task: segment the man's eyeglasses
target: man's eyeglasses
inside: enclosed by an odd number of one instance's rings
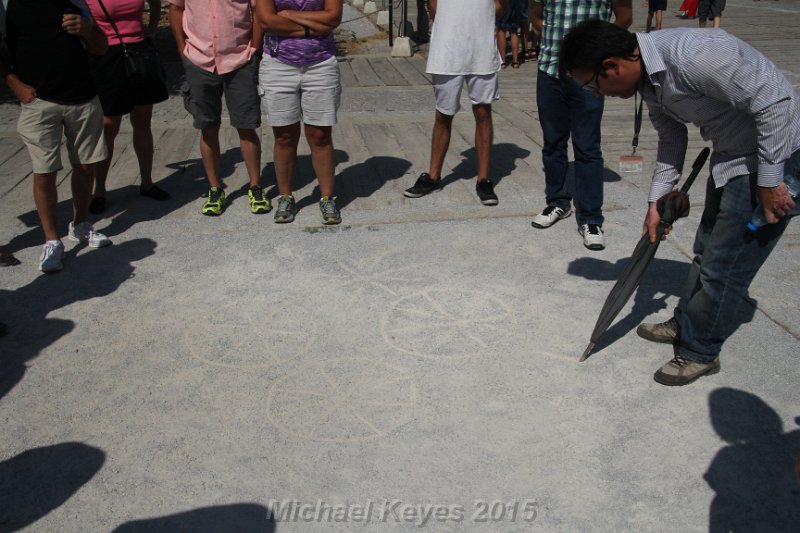
[[[598,91],[598,78],[601,74],[605,74],[606,70],[605,68],[601,66],[597,70],[592,78],[582,85],[582,88],[590,92],[594,93]]]

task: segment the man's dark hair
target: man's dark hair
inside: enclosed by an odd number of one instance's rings
[[[562,43],[559,58],[559,75],[562,80],[568,79],[569,72],[580,70],[596,72],[600,70],[602,62],[609,57],[617,57],[634,60],[638,57],[633,53],[639,45],[634,34],[609,22],[598,20],[587,20],[573,27],[565,36]]]

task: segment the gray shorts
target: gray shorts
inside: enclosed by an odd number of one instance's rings
[[[21,110],[18,121],[18,132],[27,148],[31,158],[34,173],[45,174],[62,170],[61,153],[62,138],[66,138],[66,148],[72,165],[97,163],[107,158],[106,142],[103,133],[103,114],[99,100],[96,96],[87,103],[67,105],[55,103],[40,99],[36,99],[28,104],[21,104]]]
[[[224,94],[232,128],[255,129],[261,126],[260,104],[257,86],[257,80],[259,59],[254,54],[248,63],[236,70],[222,75],[199,68],[184,57],[183,62],[186,80],[181,89],[183,94],[185,108],[193,117],[193,126],[198,129],[221,126],[222,96]]]
[[[453,116],[460,110],[460,98],[464,84],[466,84],[471,105],[490,104],[499,99],[499,90],[498,73],[485,75],[452,75],[432,74],[436,109],[444,115]]]
[[[269,56],[264,56],[260,67],[259,82],[259,91],[263,98],[263,109],[267,114],[267,119],[273,127],[287,126],[298,122],[302,119],[305,124],[317,126],[334,126],[337,122],[337,112],[340,104],[341,92],[340,72],[337,59],[333,57],[315,64],[300,66],[289,65]]]
[[[726,5],[726,0],[699,0],[697,15],[699,19],[704,19],[720,17]]]

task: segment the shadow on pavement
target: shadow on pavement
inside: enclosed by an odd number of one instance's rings
[[[649,316],[659,313],[667,308],[667,301],[670,297],[682,295],[690,265],[684,262],[654,258],[635,293],[633,307],[628,315],[616,321],[598,341],[593,351],[595,354],[620,339]],[[567,268],[568,274],[596,281],[617,281],[629,259],[621,259],[614,263],[591,257],[583,257],[570,262]],[[587,316],[582,319],[594,321],[597,316]]]
[[[490,165],[490,178],[497,184],[505,177],[510,175],[517,166],[516,160],[527,158],[531,152],[511,143],[493,144]],[[450,175],[442,176],[442,188],[460,179],[472,179],[476,177],[477,167],[476,151],[474,147],[466,150],[460,154],[463,158],[461,162],[453,168]]]
[[[192,159],[171,163],[166,166],[174,171],[164,178],[154,181],[157,185],[171,194],[171,199],[161,202],[140,196],[138,184],[108,190],[106,194],[107,202],[107,209],[100,215],[89,215],[89,220],[98,231],[110,237],[118,236],[138,222],[159,219],[191,202],[199,199],[207,193],[208,185],[201,159]],[[4,248],[10,254],[29,247],[40,246],[44,243],[44,236],[39,226],[39,220],[37,210],[31,210],[16,217],[30,229],[14,237]],[[224,178],[232,175],[241,159],[239,147],[228,150],[222,154],[220,162],[220,177]],[[56,218],[58,229],[65,233],[68,222],[72,220],[72,197],[69,196],[57,203]],[[108,226],[103,225],[106,219],[112,219]],[[62,179],[71,179],[71,175]]]
[[[411,167],[411,163],[405,159],[389,156],[372,156],[366,160],[346,168],[336,178],[341,185],[337,205],[341,208],[346,206],[358,198],[367,198],[379,190],[389,182],[404,177]]]
[[[0,302],[3,308],[13,310],[13,320],[8,320],[9,334],[2,339],[2,351],[0,357],[0,398],[4,397],[23,377],[27,368],[26,363],[38,356],[41,351],[76,328],[76,324],[69,320],[46,318],[49,313],[77,302],[109,295],[128,279],[134,276],[135,267],[131,264],[155,253],[156,243],[149,239],[137,239],[77,255],[86,246],[80,245],[71,249],[65,254],[63,271],[57,274],[41,275],[27,285],[13,291],[0,291]]]
[[[403,177],[411,167],[411,163],[405,159],[388,156],[372,156],[364,161],[349,167],[336,174],[334,193],[337,198],[337,207],[344,208],[356,199],[369,197],[391,181]],[[316,180],[310,155],[300,155],[297,160],[293,190],[298,191]],[[319,186],[316,185],[311,193],[301,198],[297,198],[297,208],[301,209],[316,204],[320,198]],[[350,160],[349,155],[346,151],[335,149],[335,158],[337,166]],[[274,162],[269,162],[261,176],[269,176],[274,184]],[[278,195],[277,183],[266,192],[271,199]]]
[[[296,192],[311,183],[317,181],[310,154],[304,154],[297,157],[294,175],[292,183],[292,190],[299,208],[316,203],[319,199],[319,188],[317,185],[309,197],[298,198]],[[265,164],[261,173],[261,182],[267,196],[272,200],[279,195],[275,170],[274,159],[270,156],[270,161]],[[345,151],[334,149],[335,164],[337,167],[342,163],[349,161],[349,155]],[[342,188],[341,179],[338,173],[335,177],[335,195],[342,196],[338,193]],[[301,137],[301,143],[306,141]],[[271,147],[267,148],[271,153]]]
[[[167,516],[126,522],[112,531],[115,533],[178,532],[207,533],[231,532],[256,533],[271,533],[275,531],[275,523],[268,509],[262,505],[250,503],[242,503],[201,508]]]
[[[782,419],[766,402],[751,393],[731,388],[719,388],[709,395],[709,407],[712,426],[721,438],[730,444],[717,452],[703,478],[716,493],[709,510],[709,532],[770,531],[800,531],[800,482],[795,471],[795,462],[800,454],[800,429],[784,433]]]
[[[96,474],[105,462],[105,453],[100,449],[78,442],[67,442],[54,445],[26,450],[18,455],[0,463],[0,532],[4,533],[20,530],[35,522],[63,504]]]

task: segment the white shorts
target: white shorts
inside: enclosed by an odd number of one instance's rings
[[[341,90],[340,73],[337,60],[334,56],[319,63],[300,67],[283,63],[265,54],[262,60],[259,71],[259,93],[262,98],[262,109],[267,115],[268,122],[274,127],[286,126],[297,123],[302,119],[304,123],[316,126],[334,126],[337,122],[337,113],[341,98]]]
[[[21,104],[21,110],[17,125],[19,133],[30,154],[34,173],[45,174],[58,171],[63,168],[60,155],[62,139],[66,137],[66,148],[72,165],[97,163],[107,158],[106,142],[103,133],[103,114],[99,99],[96,97],[88,102],[80,104],[59,104],[40,99],[36,99],[28,104]]]
[[[499,86],[497,73],[485,75],[452,75],[432,74],[436,104],[436,109],[444,115],[453,116],[460,110],[460,98],[464,82],[466,82],[469,97],[472,105],[489,104],[499,99]]]

